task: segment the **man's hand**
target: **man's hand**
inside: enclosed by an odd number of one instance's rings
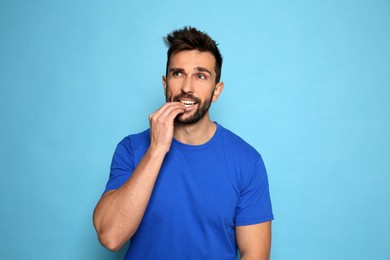
[[[174,130],[174,120],[176,116],[180,114],[185,112],[185,107],[182,103],[178,102],[167,102],[159,109],[153,113],[149,116],[151,139],[151,143],[150,147],[153,149],[160,149],[164,152],[167,153],[169,150],[172,142]]]

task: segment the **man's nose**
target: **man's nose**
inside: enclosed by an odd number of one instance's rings
[[[192,93],[193,91],[193,83],[191,77],[187,77],[184,81],[182,87],[182,91],[185,93]]]

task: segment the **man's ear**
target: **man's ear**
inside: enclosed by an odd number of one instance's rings
[[[167,80],[165,75],[162,76],[162,81],[164,89],[164,93],[166,93],[166,88]]]
[[[224,83],[222,82],[218,82],[215,87],[214,92],[212,99],[212,102],[216,102],[218,98],[222,92],[224,87]]]

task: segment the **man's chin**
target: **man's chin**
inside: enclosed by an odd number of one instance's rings
[[[176,117],[175,120],[175,122],[182,124],[190,125],[195,123],[200,120],[195,121],[191,118],[186,118]]]
[[[188,115],[184,113],[179,115],[175,118],[175,122],[182,124],[190,125],[193,124],[197,123],[201,118],[199,118],[193,115]]]

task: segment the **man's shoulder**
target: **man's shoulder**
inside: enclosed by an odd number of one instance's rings
[[[127,147],[131,147],[132,149],[136,149],[140,147],[141,146],[142,147],[146,145],[149,145],[150,141],[150,129],[149,129],[144,130],[144,131],[128,135],[129,136],[124,137],[120,143],[121,144]]]
[[[220,127],[221,131],[221,136],[225,144],[223,145],[226,145],[232,149],[233,149],[239,153],[252,154],[255,156],[259,155],[258,151],[250,144],[237,134],[230,130],[220,125],[217,125]]]

